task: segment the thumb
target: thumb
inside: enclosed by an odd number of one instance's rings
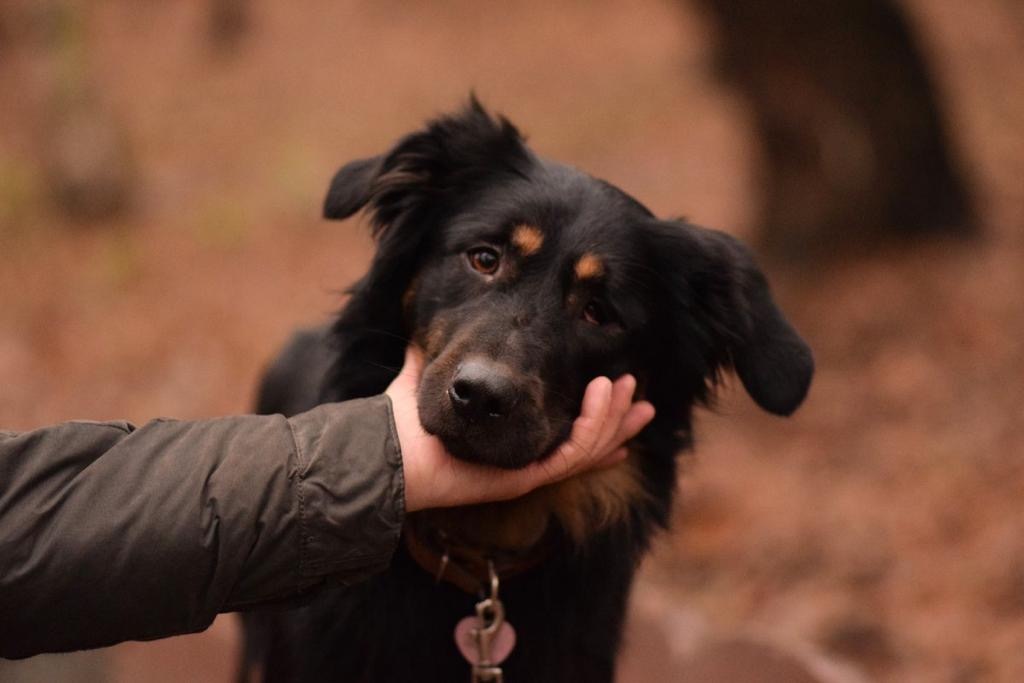
[[[385,392],[394,399],[398,395],[404,396],[415,393],[418,387],[423,368],[424,362],[422,350],[410,343],[406,348],[403,366],[396,377],[392,381]]]
[[[418,385],[423,370],[424,362],[423,353],[418,347],[413,344],[408,344],[405,351],[404,363],[400,375],[404,376],[404,380],[414,386]]]

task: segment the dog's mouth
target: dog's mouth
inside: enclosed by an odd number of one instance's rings
[[[568,429],[556,429],[544,408],[539,378],[525,377],[516,373],[500,362],[480,356],[470,356],[457,360],[440,358],[428,365],[421,380],[418,398],[420,418],[426,431],[438,437],[453,456],[471,462],[511,469],[522,468],[549,455],[557,444],[568,435]]]

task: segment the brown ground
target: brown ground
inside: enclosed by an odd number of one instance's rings
[[[234,53],[217,54],[206,44],[201,3],[107,1],[81,13],[81,29],[64,31],[60,50],[31,19],[33,3],[10,0],[0,12],[0,425],[17,430],[68,418],[199,417],[247,410],[259,370],[294,326],[323,318],[340,305],[338,291],[361,272],[371,248],[364,228],[320,222],[318,204],[332,170],[345,159],[376,152],[425,117],[458,104],[470,88],[523,126],[536,148],[615,182],[661,213],[676,213],[744,235],[751,216],[751,151],[740,102],[717,86],[707,64],[709,39],[699,18],[658,0],[630,3],[421,3],[255,2],[249,30]],[[955,138],[983,201],[984,237],[975,242],[886,249],[865,258],[800,269],[768,263],[779,299],[816,350],[819,371],[807,405],[788,422],[763,415],[734,387],[698,422],[699,454],[687,467],[674,531],[663,538],[637,592],[638,620],[655,619],[668,643],[659,650],[642,627],[632,633],[633,651],[658,654],[644,665],[664,666],[706,638],[748,637],[847,662],[882,680],[1024,681],[1024,353],[1024,184],[1024,15],[1011,3],[914,0],[911,5],[948,97]],[[135,211],[90,227],[69,222],[46,200],[42,163],[54,115],[53,94],[69,82],[87,86],[128,135],[139,182]],[[62,680],[229,680],[235,640],[232,622],[225,618],[206,634],[61,661],[76,673]],[[55,680],[38,660],[21,680]],[[643,681],[651,671],[630,663],[624,678]]]

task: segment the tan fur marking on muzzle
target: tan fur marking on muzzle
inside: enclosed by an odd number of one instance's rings
[[[519,251],[524,256],[529,256],[539,251],[544,241],[544,236],[540,229],[534,226],[526,224],[522,224],[515,227],[511,237],[511,242]]]
[[[601,277],[605,272],[604,264],[599,257],[591,253],[584,253],[577,261],[574,268],[575,275],[578,280],[593,279]]]

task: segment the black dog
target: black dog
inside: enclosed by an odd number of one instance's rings
[[[494,563],[509,621],[518,631],[518,644],[504,665],[505,681],[611,681],[632,575],[654,529],[667,523],[676,477],[675,454],[690,446],[693,406],[707,403],[723,370],[734,369],[754,401],[772,413],[786,415],[799,407],[814,371],[811,352],[772,301],[767,283],[746,249],[730,236],[677,221],[657,220],[644,206],[609,184],[535,155],[508,121],[491,117],[474,99],[463,112],[434,121],[379,157],[352,162],[336,173],[324,206],[326,218],[343,219],[364,208],[371,212],[378,249],[368,274],[354,286],[347,306],[330,331],[304,333],[296,339],[264,380],[261,411],[293,413],[323,402],[380,394],[396,374],[408,339],[424,348],[427,363],[419,390],[421,421],[457,457],[513,469],[545,457],[567,435],[588,380],[598,375],[636,374],[640,393],[657,407],[657,417],[632,444],[628,460],[612,469],[580,476],[507,503],[409,515],[401,545],[388,571],[353,587],[337,589],[297,612],[247,617],[247,662],[271,680],[334,681],[468,681],[469,667],[453,645],[452,628],[472,611]]]

